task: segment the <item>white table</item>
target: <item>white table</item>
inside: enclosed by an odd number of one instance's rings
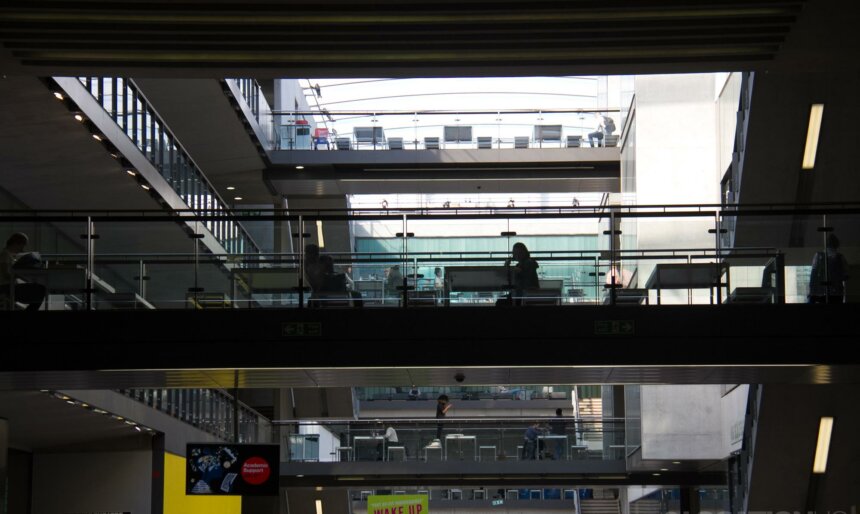
[[[568,443],[568,436],[561,434],[547,434],[545,435],[538,435],[538,442],[537,459],[541,460],[540,442],[544,440],[544,449],[549,451],[551,447],[554,455],[555,445],[551,445],[548,441],[553,441],[557,444],[563,441],[565,452],[565,456],[566,460],[570,460],[570,457]]]
[[[473,460],[477,461],[477,441],[476,436],[460,434],[449,434],[445,436],[445,443],[446,441],[444,452],[445,460],[448,460],[448,450],[452,441],[458,441],[458,452],[462,461],[462,443],[464,440],[471,441],[473,448]]]

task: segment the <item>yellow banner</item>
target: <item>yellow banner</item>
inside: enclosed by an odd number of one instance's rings
[[[373,495],[368,497],[367,510],[367,514],[428,514],[428,495]]]

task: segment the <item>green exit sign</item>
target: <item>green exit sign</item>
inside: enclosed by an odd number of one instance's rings
[[[496,500],[492,500],[492,505],[495,506],[503,505],[504,504],[504,500],[502,499],[494,499]]]
[[[635,331],[634,320],[595,320],[594,334],[599,335],[632,335]]]
[[[287,322],[282,324],[282,336],[287,337],[316,337],[321,336],[321,322]]]

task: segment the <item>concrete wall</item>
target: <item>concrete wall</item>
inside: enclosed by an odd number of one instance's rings
[[[722,432],[721,385],[641,385],[642,426],[642,459],[723,459],[726,455]]]
[[[635,85],[636,105],[636,141],[635,156],[636,182],[636,204],[672,204],[715,203],[719,201],[719,186],[720,176],[717,137],[717,104],[714,98],[715,76],[711,74],[656,76],[637,76]],[[711,218],[639,219],[637,225],[638,249],[650,249],[713,248],[714,236],[706,232],[714,226]],[[687,290],[681,291],[663,291],[662,303],[688,303]],[[647,280],[656,261],[641,261],[639,265],[639,284]],[[707,291],[694,291],[694,303],[705,303],[709,301]]]
[[[722,425],[724,450],[725,455],[729,455],[732,452],[741,449],[749,389],[749,385],[740,385],[721,398]]]
[[[134,514],[151,513],[151,495],[152,457],[150,451],[124,451],[117,452],[57,453],[58,454],[34,453],[33,480],[33,490],[39,492],[33,496],[32,514],[57,514],[87,512],[130,512]]]

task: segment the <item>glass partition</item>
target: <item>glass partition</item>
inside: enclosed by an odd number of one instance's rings
[[[815,297],[828,304],[854,299],[850,282],[857,255],[856,213],[834,209],[813,213],[803,209],[792,211],[718,211],[712,206],[645,207],[545,208],[513,208],[375,209],[305,213],[282,211],[204,215],[188,212],[1,213],[0,229],[28,234],[27,251],[41,252],[35,271],[15,270],[17,285],[42,284],[47,301],[41,308],[152,309],[219,308],[432,307],[626,305],[716,305],[720,303],[804,303]],[[313,257],[305,251],[257,253],[224,250],[215,239],[230,232],[226,220],[277,218],[296,226],[293,248],[324,245]],[[342,223],[354,251],[328,251],[325,245],[323,227]],[[724,229],[729,218],[735,230],[733,245],[727,247]],[[530,263],[528,282],[517,277],[519,261]],[[345,247],[344,241],[336,241],[329,248]]]
[[[619,418],[565,418],[561,417],[541,418],[487,418],[482,418],[354,420],[301,422],[276,422],[282,440],[289,443],[291,460],[388,461],[469,461],[473,462],[539,460],[624,460],[624,451],[616,451],[615,445],[603,443],[615,439],[615,434],[624,432],[624,420]],[[308,444],[318,444],[318,455],[308,454]],[[439,444],[434,443],[439,425],[443,425]]]
[[[272,149],[300,151],[315,150],[335,151],[378,150],[410,151],[421,150],[474,150],[592,148],[618,146],[620,130],[619,110],[596,110],[592,108],[572,108],[568,109],[528,109],[468,110],[456,112],[443,110],[405,111],[290,111],[261,113],[262,126],[273,120],[275,135]]]

